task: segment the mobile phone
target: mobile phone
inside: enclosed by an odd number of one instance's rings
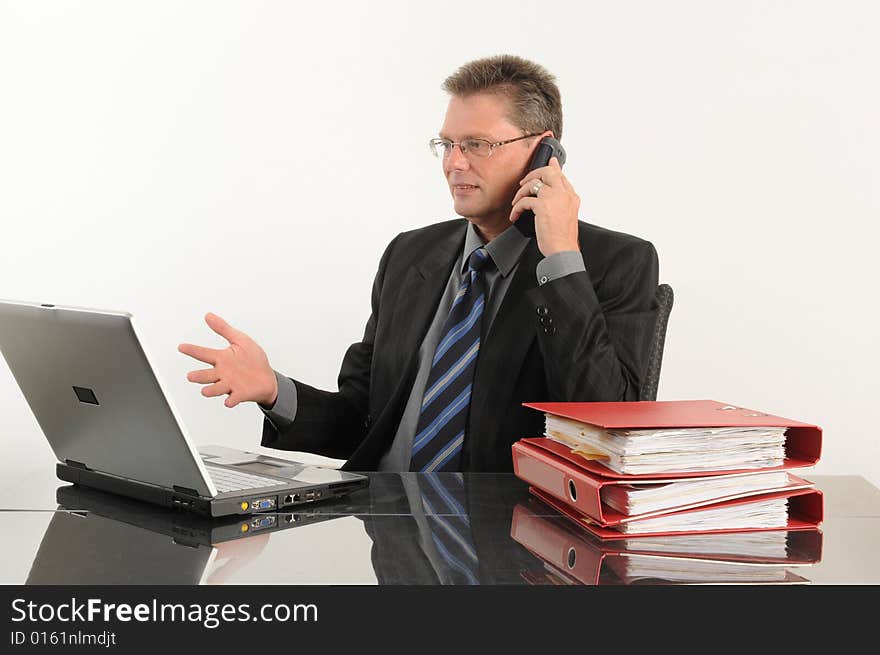
[[[565,163],[566,153],[560,142],[556,139],[552,137],[544,137],[541,141],[536,149],[528,168],[528,171],[547,166],[551,158],[555,156],[558,160],[560,167]],[[514,224],[524,236],[531,237],[535,237],[534,218],[534,213],[530,210],[525,210],[519,217]]]

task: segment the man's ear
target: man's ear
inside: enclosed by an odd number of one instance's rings
[[[536,141],[532,145],[531,150],[532,154],[536,150],[542,139],[549,136],[555,138],[554,134],[552,130],[545,130],[544,132],[540,133],[537,137]]]

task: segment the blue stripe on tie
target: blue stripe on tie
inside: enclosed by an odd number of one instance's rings
[[[424,395],[421,411],[428,407],[434,399],[438,397],[453,381],[457,379],[470,362],[476,359],[479,350],[480,344],[478,339],[459,360],[453,364],[445,374],[439,379],[434,384]]]
[[[443,558],[451,567],[456,569],[465,576],[470,584],[478,585],[478,581],[470,569],[450,552],[442,542],[436,535],[432,535],[435,545]]]
[[[484,294],[481,294],[476,301],[467,318],[451,329],[445,338],[438,344],[432,364],[433,367],[446,351],[468,330],[469,330],[480,317],[484,306]]]
[[[443,466],[447,463],[462,450],[464,437],[464,429],[459,434],[450,441],[440,452],[436,453],[433,459],[423,467],[422,471],[428,472],[441,470]]]
[[[473,306],[470,310],[468,315],[459,323],[449,328],[446,334],[436,348],[434,359],[432,361],[432,366],[435,366],[445,353],[460,339],[462,335],[467,333],[479,319],[485,306],[485,295],[481,293],[474,302]]]
[[[469,523],[467,513],[463,507],[449,490],[436,479],[436,475],[425,475],[428,481],[438,495],[446,502],[447,506],[467,524]]]
[[[433,506],[429,499],[428,499],[423,493],[421,497],[423,505],[423,509],[426,515],[436,515],[437,513],[436,509]]]
[[[453,541],[456,542],[469,559],[475,563],[479,560],[473,546],[468,542],[449,520],[437,515],[431,516],[436,522]]]
[[[468,384],[458,397],[451,402],[434,420],[414,438],[412,453],[413,456],[426,445],[437,432],[465,407],[468,405],[471,391],[471,384]]]

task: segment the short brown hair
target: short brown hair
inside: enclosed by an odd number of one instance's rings
[[[511,106],[510,122],[528,133],[539,133],[550,129],[556,138],[561,140],[562,128],[562,115],[561,98],[555,77],[538,64],[514,55],[497,55],[472,61],[463,65],[444,81],[442,87],[446,92],[454,96],[464,97],[478,93],[494,93],[507,98]]]

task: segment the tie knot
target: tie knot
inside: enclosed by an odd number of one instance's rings
[[[470,256],[468,260],[468,271],[479,271],[486,263],[489,259],[489,252],[483,247],[474,251]]]

